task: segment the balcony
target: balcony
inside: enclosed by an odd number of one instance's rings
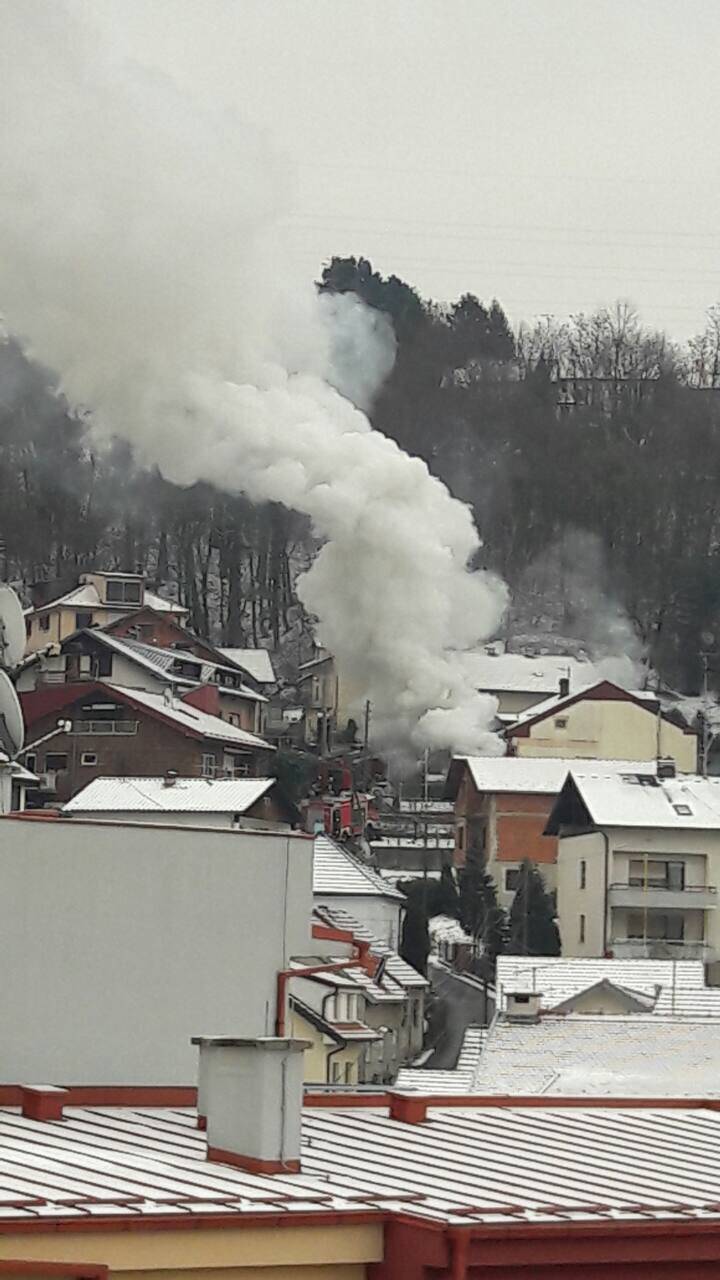
[[[609,947],[615,959],[691,960],[699,960],[709,964],[716,956],[707,943],[699,941],[674,941],[666,939],[643,939],[611,938]]]
[[[608,903],[611,908],[626,908],[634,910],[656,909],[663,910],[704,910],[715,908],[718,904],[717,887],[704,885],[700,886],[670,887],[666,885],[640,885],[624,883],[610,884],[608,891]]]

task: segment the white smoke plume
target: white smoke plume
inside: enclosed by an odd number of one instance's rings
[[[323,298],[284,261],[277,225],[285,201],[283,172],[260,138],[227,110],[186,95],[161,75],[113,57],[113,23],[123,22],[123,0],[102,6],[43,0],[3,0],[0,81],[0,311],[29,354],[57,372],[69,401],[90,410],[96,431],[130,440],[140,463],[157,464],[167,478],[183,485],[202,480],[260,501],[274,500],[307,514],[325,545],[298,587],[303,603],[320,619],[320,633],[359,695],[372,701],[375,740],[387,748],[451,747],[464,752],[501,751],[489,727],[495,700],[475,693],[456,654],[494,633],[507,600],[504,586],[490,576],[465,570],[479,543],[470,514],[421,463],[371,428],[362,411],[392,364],[392,342],[384,322],[352,299]],[[197,0],[197,23],[206,22],[207,4]]]

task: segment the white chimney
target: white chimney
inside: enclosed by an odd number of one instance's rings
[[[199,1124],[207,1130],[207,1158],[236,1165],[254,1172],[268,1174],[300,1171],[301,1121],[303,1094],[303,1051],[311,1046],[309,1041],[275,1037],[243,1038],[221,1037],[197,1037],[192,1040],[199,1048],[198,1103]]]
[[[506,992],[506,1017],[508,1021],[516,1023],[537,1023],[540,1019],[542,1004],[542,992]]]

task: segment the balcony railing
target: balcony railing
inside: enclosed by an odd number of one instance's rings
[[[138,729],[138,720],[95,720],[89,719],[73,721],[73,734],[88,736],[132,735],[136,734]]]
[[[611,938],[609,945],[615,958],[622,959],[689,960],[701,960],[707,963],[713,958],[709,945],[703,941],[678,941],[667,939],[645,939]]]
[[[609,886],[608,901],[611,907],[639,910],[649,909],[704,910],[713,908],[718,905],[717,887],[708,885],[677,887],[665,885],[641,885],[629,883],[614,883]]]

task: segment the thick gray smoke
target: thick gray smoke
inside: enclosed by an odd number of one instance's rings
[[[283,177],[259,138],[233,115],[185,96],[161,76],[112,58],[112,22],[123,22],[123,0],[97,10],[107,29],[96,30],[84,17],[95,10],[55,0],[3,0],[0,81],[0,312],[31,355],[57,372],[69,401],[91,409],[96,430],[130,440],[137,457],[182,485],[201,480],[306,512],[325,545],[299,585],[302,601],[320,620],[321,636],[362,698],[371,698],[376,739],[387,747],[451,747],[463,751],[500,751],[489,729],[495,701],[475,692],[456,653],[493,633],[506,603],[505,588],[490,576],[465,571],[478,543],[470,513],[425,468],[372,428],[361,410],[393,363],[393,341],[385,325],[353,299],[319,299],[310,282],[294,280],[275,227],[283,209]],[[198,24],[206,20],[207,4],[197,0]]]

